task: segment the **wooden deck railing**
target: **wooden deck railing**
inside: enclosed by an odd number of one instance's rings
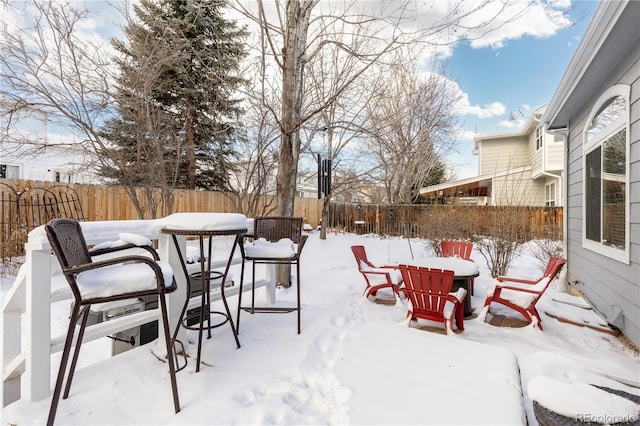
[[[64,290],[51,292],[52,268],[58,268],[57,261],[53,255],[42,226],[30,234],[26,247],[26,258],[13,285],[2,302],[1,315],[2,356],[1,360],[2,386],[0,390],[0,400],[3,406],[22,398],[32,401],[48,398],[50,391],[51,365],[50,356],[62,349],[65,335],[51,335],[51,304],[73,298],[65,285]],[[171,237],[160,232],[157,220],[127,220],[123,221],[109,221],[108,229],[103,222],[81,222],[87,244],[92,245],[113,239],[113,230],[143,235],[157,242],[160,257],[171,264],[179,288],[185,288],[186,282],[180,261]],[[135,313],[116,319],[88,326],[84,341],[92,340],[157,320],[160,314],[156,308]],[[167,295],[169,322],[174,328],[184,304],[184,292],[178,291]],[[255,281],[257,286],[264,286],[273,281],[274,274],[267,270],[266,278]],[[227,259],[212,259],[212,267],[218,268],[226,265]],[[237,294],[238,285],[224,290],[227,297]],[[177,236],[182,252],[185,248],[187,239],[183,236]],[[189,308],[197,306],[200,300],[199,296],[190,299]],[[211,297],[214,301],[220,298],[219,289],[212,289]],[[236,250],[233,264],[239,264],[242,260]],[[275,287],[271,285],[265,299],[269,301]],[[177,337],[186,342],[184,334]],[[103,229],[111,230],[108,236]]]

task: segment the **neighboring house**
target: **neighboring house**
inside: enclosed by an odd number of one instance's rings
[[[50,135],[51,129],[50,114],[38,108],[32,107],[17,113],[11,111],[11,104],[0,98],[0,178],[32,180],[37,181],[51,181],[67,183],[92,183],[97,180],[95,174],[89,168],[90,161],[85,158],[85,154],[79,145],[72,143],[61,143],[59,135],[55,141]],[[70,136],[66,142],[72,141],[74,136]]]
[[[72,145],[53,144],[23,145],[10,142],[1,142],[0,147],[0,178],[33,180],[38,181],[51,181],[65,183],[97,183],[97,177],[87,167],[87,162],[82,151]]]
[[[440,200],[445,203],[453,203],[474,205],[562,206],[561,195],[563,172],[563,149],[562,138],[544,132],[539,123],[545,107],[541,107],[530,116],[520,131],[502,134],[478,135],[474,138],[476,146],[473,153],[479,156],[479,176],[421,188],[420,193],[426,197]]]
[[[640,2],[636,1],[601,2],[542,119],[546,129],[565,137],[567,146],[565,161],[567,179],[566,186],[565,230],[568,282],[582,293],[606,318],[609,323],[622,330],[636,345],[640,344]]]

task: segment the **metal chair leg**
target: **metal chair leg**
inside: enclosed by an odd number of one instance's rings
[[[80,307],[79,303],[75,303],[72,309],[67,335],[64,346],[61,361],[52,399],[47,421],[47,426],[52,426],[55,418],[66,371],[66,368],[72,345],[75,332],[75,325],[79,316]]]
[[[297,286],[297,318],[298,334],[302,333],[301,332],[301,306],[300,285],[300,266],[299,262],[296,262]]]
[[[65,399],[68,397],[71,385],[74,375],[81,346],[83,339],[86,326],[90,310],[90,305],[85,305],[81,314],[82,318],[79,333],[77,338],[76,345],[70,368],[67,378],[65,389],[62,397]]]
[[[252,315],[254,313],[255,305],[255,275],[256,265],[255,261],[252,261],[252,285],[251,292],[252,298],[251,305],[252,311],[251,310]]]
[[[238,298],[237,317],[236,326],[236,331],[239,335],[240,329],[240,314],[242,310],[242,298],[243,288],[244,274],[245,264],[243,260],[241,267],[240,283],[239,287]]]
[[[165,297],[162,294],[159,298],[165,338],[165,342],[167,350],[167,359],[169,364],[169,368],[171,384],[175,411],[177,414],[180,410],[180,406],[176,378],[176,371],[174,361],[174,352],[175,350],[169,328],[168,317]]]

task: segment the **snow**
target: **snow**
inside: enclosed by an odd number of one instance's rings
[[[465,332],[445,335],[420,326],[443,327],[431,324],[406,325],[407,301],[399,300],[393,305],[375,303],[361,296],[366,286],[349,246],[363,244],[373,265],[418,261],[435,255],[424,240],[382,237],[372,235],[328,234],[326,240],[320,240],[317,232],[312,232],[303,250],[301,262],[302,334],[296,334],[295,313],[278,315],[242,313],[239,337],[242,347],[237,349],[229,326],[214,329],[212,339],[204,341],[202,370],[196,373],[194,335],[186,350],[192,355],[186,368],[176,374],[182,411],[174,414],[167,366],[155,355],[161,345],[157,341],[110,357],[111,339],[105,338],[83,345],[69,398],[60,402],[56,424],[97,425],[137,424],[158,425],[249,424],[536,424],[531,398],[550,408],[606,413],[611,418],[638,418],[638,408],[608,396],[592,399],[588,383],[640,395],[640,356],[614,336],[590,328],[604,323],[592,309],[585,308],[584,299],[559,292],[554,282],[537,305],[546,331],[527,326],[520,328],[498,327],[475,318],[465,319]],[[3,409],[1,424],[45,424],[51,399],[38,401],[18,401]],[[531,280],[540,276],[544,267],[524,245],[507,275]],[[492,282],[484,259],[475,250],[471,255],[481,274],[475,278],[475,296],[470,296],[475,314],[479,313]],[[70,301],[52,304],[52,328],[57,334],[66,331]],[[214,257],[227,254],[234,237],[214,239]],[[295,288],[277,288],[278,303],[295,301]],[[588,325],[582,328],[550,318],[546,312]],[[494,303],[491,313],[518,316],[515,312]],[[135,229],[116,229],[108,238],[108,229],[100,229],[106,240]],[[2,277],[2,296],[10,289],[14,277]],[[52,354],[52,386],[61,354]],[[64,285],[62,275],[54,275],[52,287]],[[378,291],[378,296],[393,299],[390,288]],[[237,296],[227,298],[235,315]],[[264,300],[264,289],[257,290],[256,298]],[[239,264],[231,269],[239,277]],[[157,223],[148,223],[149,229],[156,229]]]
[[[288,238],[283,238],[276,242],[272,242],[268,241],[264,238],[255,239],[252,243],[247,243],[244,248],[247,256],[253,258],[260,258],[283,259],[291,258],[295,255],[297,248],[294,248],[294,242]]]
[[[180,230],[191,229],[197,229],[207,231],[219,231],[245,229],[247,228],[247,218],[242,214],[220,213],[175,213],[159,220],[162,226],[167,228]]]
[[[597,388],[589,384],[583,383],[569,383],[547,377],[540,376],[532,378],[528,385],[528,391],[531,398],[556,413],[569,417],[574,417],[576,413],[588,413],[592,418],[619,419],[638,419],[638,404],[628,399]],[[568,394],[575,395],[575,399],[567,400],[563,397]]]
[[[531,284],[525,284],[506,280],[502,281],[495,280],[487,289],[487,294],[494,294],[497,287],[503,288],[500,293],[500,298],[507,300],[520,307],[527,309],[540,292],[544,290],[548,283],[550,277],[541,277],[538,281]],[[519,288],[526,291],[519,291],[512,288]],[[533,291],[538,293],[529,293]]]
[[[360,261],[360,269],[367,277],[369,281],[370,285],[374,286],[387,283],[387,276],[392,284],[400,284],[403,280],[402,275],[400,271],[396,269],[382,267],[378,268],[372,267],[363,261]]]
[[[157,282],[155,273],[151,266],[145,263],[126,263],[124,264],[111,265],[100,268],[85,271],[78,274],[77,279],[78,288],[83,298],[89,299],[106,297],[131,292],[151,290],[157,288]],[[173,272],[171,266],[166,262],[162,261],[158,261],[163,277],[165,287],[171,287],[173,282]]]
[[[95,250],[106,249],[118,247],[128,244],[132,244],[140,246],[151,246],[152,244],[151,240],[147,237],[136,234],[130,233],[119,233],[119,240],[113,241],[107,241],[97,244],[92,248]]]
[[[415,259],[412,259],[404,257],[399,263],[411,264],[422,267],[450,270],[454,271],[456,276],[472,276],[478,273],[479,269],[478,265],[474,262],[455,257],[427,257]]]

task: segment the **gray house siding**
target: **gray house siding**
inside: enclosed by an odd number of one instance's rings
[[[636,343],[640,345],[640,43],[635,43],[628,56],[622,58],[615,71],[611,73],[580,111],[573,114],[573,119],[569,126],[567,173],[567,206],[566,210],[567,236],[568,280],[581,291],[608,320],[622,329],[626,336]],[[630,228],[629,239],[630,261],[628,265],[614,260],[583,247],[583,130],[592,107],[600,95],[615,84],[631,85],[630,106],[630,167],[628,172],[630,205]],[[618,309],[622,311],[622,320],[618,314]]]

